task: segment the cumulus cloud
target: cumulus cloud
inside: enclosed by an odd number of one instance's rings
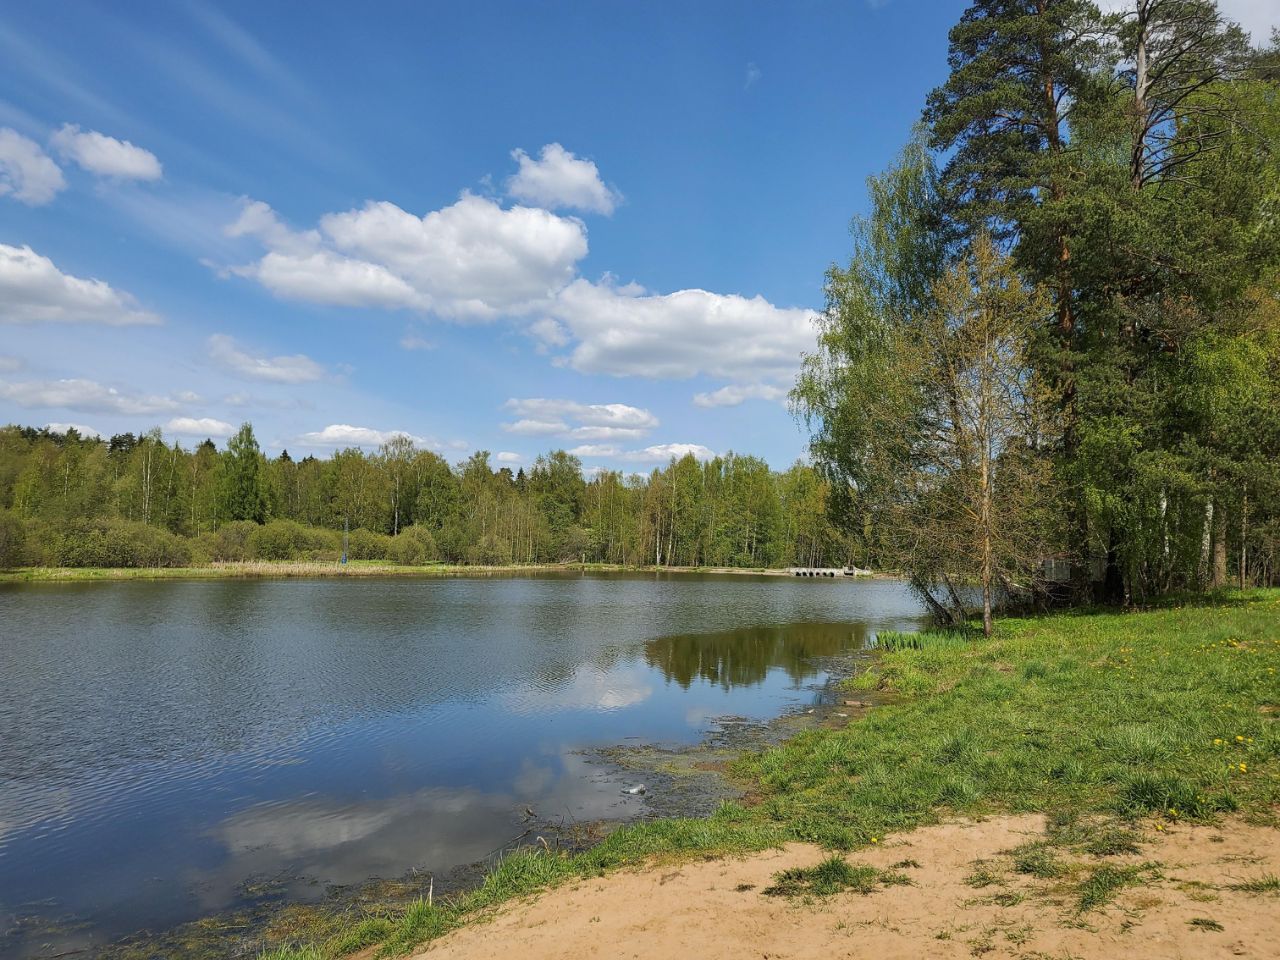
[[[323,379],[325,372],[322,366],[303,354],[271,357],[256,357],[242,350],[230,336],[219,334],[210,337],[207,342],[210,357],[227,370],[246,379],[285,384],[295,384]]]
[[[620,403],[598,404],[586,404],[572,400],[541,398],[512,398],[503,405],[521,419],[502,424],[503,429],[512,433],[531,436],[556,436],[585,442],[641,438],[659,425],[658,419],[648,410]]]
[[[169,397],[132,395],[87,379],[63,379],[54,381],[0,382],[0,399],[10,400],[24,407],[47,408],[62,408],[87,412],[109,412],[132,415],[148,414],[172,410],[178,403]]]
[[[517,161],[518,171],[506,181],[508,194],[515,199],[546,209],[570,208],[582,211],[611,215],[623,198],[617,191],[605,185],[594,162],[574,155],[558,143],[544,145],[537,160],[521,149],[513,150],[512,157]]]
[[[0,196],[10,196],[26,205],[37,206],[47,203],[66,186],[61,170],[53,160],[49,158],[38,144],[8,127],[0,129]]]
[[[207,417],[203,418],[177,417],[169,421],[165,426],[165,430],[172,434],[183,436],[194,436],[214,438],[223,438],[231,436],[237,430],[232,424],[216,419]]]
[[[83,437],[101,438],[103,434],[95,428],[81,424],[57,422],[50,422],[44,427],[49,431],[55,433],[65,434],[73,430]]]
[[[802,353],[813,350],[816,334],[811,310],[779,307],[762,298],[689,289],[666,294],[650,292],[635,284],[618,285],[608,277],[595,284],[578,275],[578,266],[589,250],[584,222],[532,206],[504,206],[494,199],[464,192],[454,204],[419,216],[386,201],[372,201],[357,209],[323,216],[312,230],[291,229],[264,202],[245,200],[239,218],[226,229],[230,237],[255,238],[266,251],[257,259],[224,271],[255,280],[280,297],[334,305],[414,310],[460,321],[514,318],[554,364],[589,373],[668,379],[706,375],[734,384],[783,384],[794,379]],[[548,170],[570,169],[583,182],[600,183],[595,167],[552,143],[537,160],[521,154],[522,169],[508,186],[521,197],[532,197],[536,186],[541,202],[551,203]],[[580,207],[604,201],[589,192],[575,203]]]
[[[389,202],[370,202],[360,209],[324,216],[317,230],[293,231],[280,222],[271,209],[257,200],[247,203],[239,219],[227,229],[230,236],[256,236],[269,250],[255,263],[232,268],[230,272],[257,280],[280,297],[340,305],[417,309],[460,320],[483,320],[525,312],[548,298],[573,279],[577,262],[587,254],[586,232],[582,222],[525,206],[506,208],[487,198],[464,193],[454,205],[418,217]]]
[[[711,392],[695,393],[693,400],[695,405],[705,408],[737,406],[749,399],[759,399],[773,401],[785,400],[788,392],[786,388],[767,384],[754,384],[740,385],[732,384]]]
[[[321,447],[356,446],[378,446],[400,437],[407,438],[420,446],[437,447],[436,443],[401,430],[384,431],[371,428],[344,424],[331,424],[321,430],[303,434],[300,439],[303,445]]]
[[[526,418],[502,424],[502,429],[511,433],[529,436],[548,436],[565,433],[570,429],[566,422],[559,420],[538,420]]]
[[[700,460],[710,460],[716,456],[715,452],[704,446],[698,444],[682,443],[668,443],[649,446],[643,449],[630,451],[622,455],[624,459],[639,462],[666,462],[672,459],[680,459],[687,455],[691,455]]]
[[[664,295],[650,295],[634,288],[592,283],[580,278],[560,293],[552,307],[557,319],[567,328],[575,342],[568,356],[569,365],[581,372],[656,378],[686,379],[701,373],[733,381],[791,381],[799,366],[801,354],[813,349],[816,335],[813,310],[776,307],[762,297],[717,294],[695,288]]]
[[[572,448],[566,452],[576,457],[615,457],[621,454],[621,450],[618,446],[610,444],[584,444]]]
[[[161,321],[157,315],[139,309],[132,295],[114,289],[102,280],[80,278],[61,272],[51,260],[34,252],[29,246],[16,247],[0,243],[0,323],[84,322],[114,325],[153,324]]]
[[[51,137],[51,143],[62,157],[99,176],[125,180],[159,180],[163,175],[162,165],[154,154],[127,141],[119,140],[96,131],[82,132],[77,125],[66,124]]]
[[[526,458],[521,454],[509,451],[500,451],[495,456],[496,462],[507,464],[519,464],[524,462]]]

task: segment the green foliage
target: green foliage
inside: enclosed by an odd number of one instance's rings
[[[0,509],[0,569],[7,569],[21,566],[28,562],[27,539],[26,525],[12,511]]]
[[[362,528],[349,531],[348,558],[352,560],[380,560],[384,561],[396,559],[393,538],[385,534],[376,533]]]
[[[879,631],[871,644],[872,648],[888,652],[903,650],[937,650],[960,649],[968,646],[972,638],[968,632],[961,630],[930,630],[919,632]]]
[[[245,555],[252,559],[272,561],[326,559],[335,559],[339,545],[336,533],[307,527],[290,520],[274,520],[265,524],[248,529],[245,544]]]
[[[391,546],[391,555],[395,562],[402,565],[421,565],[435,561],[440,557],[434,536],[427,528],[414,525],[403,529],[393,540]]]
[[[228,442],[226,455],[223,460],[221,487],[221,510],[223,518],[234,521],[250,521],[261,523],[267,519],[267,500],[263,484],[263,458],[250,424],[245,422]]]
[[[50,566],[81,567],[188,567],[193,559],[190,544],[165,530],[134,521],[112,520],[77,520],[43,525],[38,533],[43,563]]]
[[[352,447],[325,459],[263,458],[247,424],[222,454],[208,441],[189,451],[166,443],[156,430],[142,437],[125,434],[108,441],[18,427],[0,428],[0,505],[12,503],[8,543],[32,521],[133,520],[192,539],[193,556],[204,562],[325,560],[337,558],[344,524],[352,531],[351,557],[413,565],[434,562],[500,564],[574,561],[697,566],[843,565],[855,559],[866,564],[827,516],[830,486],[811,466],[797,463],[784,474],[774,473],[762,459],[730,454],[703,463],[689,455],[645,476],[605,472],[585,481],[578,460],[560,450],[539,458],[529,475],[493,468],[484,450],[453,468],[433,452],[416,450],[408,437],[397,437],[371,455]],[[16,562],[40,562],[38,535],[26,550]]]

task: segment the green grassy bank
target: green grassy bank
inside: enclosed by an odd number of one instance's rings
[[[289,943],[283,929],[271,960],[325,960],[377,943],[380,955],[399,955],[511,898],[655,856],[675,857],[755,850],[789,840],[811,841],[841,852],[876,843],[884,836],[956,814],[1031,811],[1053,812],[1059,839],[1071,836],[1070,823],[1092,824],[1074,835],[1078,842],[1125,848],[1174,821],[1213,821],[1231,813],[1276,826],[1280,788],[1280,591],[1256,591],[1202,603],[1139,613],[1088,613],[1002,621],[995,637],[962,645],[946,639],[884,653],[849,685],[892,692],[895,700],[838,730],[811,730],[768,752],[742,760],[735,773],[752,784],[755,804],[726,804],[710,818],[651,822],[625,827],[588,851],[573,855],[530,849],[509,856],[470,894],[390,914],[332,917],[308,932],[309,944]],[[1082,906],[1096,894],[1081,890]]]

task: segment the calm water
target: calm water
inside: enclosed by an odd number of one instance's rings
[[[580,751],[623,742],[685,743],[700,740],[719,716],[767,717],[813,698],[825,675],[813,660],[858,646],[872,629],[914,625],[921,611],[899,583],[736,577],[574,576],[499,579],[146,582],[0,586],[0,956],[44,956],[102,943],[141,929],[160,929],[240,903],[248,880],[303,877],[291,895],[319,896],[327,885],[402,875],[411,868],[438,871],[484,858],[519,832],[523,810],[581,820],[631,816],[642,801],[621,795],[622,781]],[[46,921],[56,921],[60,933],[41,932]]]

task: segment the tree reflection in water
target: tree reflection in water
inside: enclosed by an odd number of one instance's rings
[[[797,683],[813,678],[823,669],[818,660],[863,647],[869,635],[866,624],[832,623],[802,623],[774,626],[753,626],[717,632],[672,635],[649,641],[645,646],[645,660],[649,665],[661,670],[666,678],[688,688],[695,679],[713,683],[725,689],[762,683],[770,669],[781,668]]]

